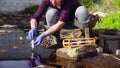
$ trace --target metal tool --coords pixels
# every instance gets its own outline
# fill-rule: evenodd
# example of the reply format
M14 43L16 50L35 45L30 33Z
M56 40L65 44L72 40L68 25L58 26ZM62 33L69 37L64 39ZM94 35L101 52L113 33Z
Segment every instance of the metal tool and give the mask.
M34 51L34 39L33 41L32 39L31 44L32 51Z
M95 41L96 42L95 38L78 38L76 39L64 39L62 43L63 43L63 47L68 48L76 47L83 46L95 46L96 45Z
M34 53L34 40L31 40L31 46L32 50L31 59L33 59Z
M31 56L30 65L32 68L33 64L33 63L37 65L37 67L44 67L44 66L41 61L38 55L34 53L34 46L35 48L34 44L34 40L32 40L31 43L32 52Z

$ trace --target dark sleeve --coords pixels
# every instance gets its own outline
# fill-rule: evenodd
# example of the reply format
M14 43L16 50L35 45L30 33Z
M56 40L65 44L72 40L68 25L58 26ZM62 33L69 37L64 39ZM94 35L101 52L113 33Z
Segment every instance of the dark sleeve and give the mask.
M63 21L64 22L68 21L72 18L74 18L74 14L77 7L81 5L80 4L77 0L66 0L66 3L64 5L59 18L59 21ZM69 2L70 1L72 2Z
M30 20L33 19L33 18L37 20L38 23L40 17L45 13L49 5L49 0L42 0L41 4L40 4L38 9L37 10L33 15L33 16L30 17Z
M69 15L68 16L69 13L68 12L70 11L66 10L68 11L65 10L64 9L60 15L59 21L61 21L66 22Z
M70 6L68 5L66 5L61 12L59 19L59 21L61 21L66 22L69 16L70 12Z

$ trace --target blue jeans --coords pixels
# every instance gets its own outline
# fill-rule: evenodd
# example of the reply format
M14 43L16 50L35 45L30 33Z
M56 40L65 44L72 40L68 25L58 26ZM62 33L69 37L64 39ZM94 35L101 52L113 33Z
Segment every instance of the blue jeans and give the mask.
M84 24L85 26L87 22L86 22L88 18L89 14L88 10L83 6L80 6L76 9L75 14L75 20L76 18L79 22L78 23L74 23L76 27L78 27L82 29L84 28L87 26L84 27ZM46 19L46 22L48 26L51 26L55 24L55 22L56 24L59 18L60 13L59 13L57 9L51 8L50 7L46 13L46 17L45 15Z

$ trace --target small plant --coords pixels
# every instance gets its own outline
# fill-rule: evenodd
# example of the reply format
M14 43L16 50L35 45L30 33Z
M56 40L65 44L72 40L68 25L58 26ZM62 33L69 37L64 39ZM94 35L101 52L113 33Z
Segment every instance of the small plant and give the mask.
M83 5L84 5L88 8L92 6L92 4L96 3L100 3L100 0L79 0L79 2Z
M21 13L27 14L30 13L28 14L33 14L37 9L39 6L40 5L32 5L34 6L30 6L24 9Z
M95 29L102 29L100 28L105 29L103 28L108 29L115 29L120 30L120 11L109 15L105 17L101 17L101 22L96 24Z
M120 0L115 0L114 3L115 6L120 7Z

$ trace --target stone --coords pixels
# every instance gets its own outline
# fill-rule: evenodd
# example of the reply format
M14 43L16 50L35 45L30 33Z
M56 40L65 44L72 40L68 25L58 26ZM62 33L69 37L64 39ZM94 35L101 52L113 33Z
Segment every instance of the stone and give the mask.
M101 17L105 17L109 14L108 13L100 12L102 11L98 11L94 13L93 14L93 15L97 15L96 14L100 16Z
M61 39L64 38L80 38L82 34L82 31L80 29L76 28L77 29L61 29L60 34Z
M0 6L2 6L0 10L1 13L11 13L23 10L27 7L29 6L38 5L40 4L41 0L0 0Z
M80 60L78 59L83 58L97 55L96 48L93 46L86 46L84 47L69 48L63 48L57 49L56 54L56 56L61 57L66 59L75 60Z

